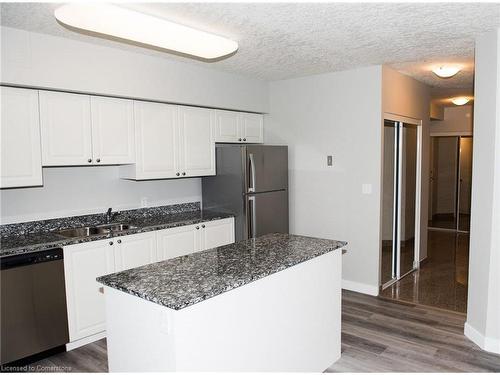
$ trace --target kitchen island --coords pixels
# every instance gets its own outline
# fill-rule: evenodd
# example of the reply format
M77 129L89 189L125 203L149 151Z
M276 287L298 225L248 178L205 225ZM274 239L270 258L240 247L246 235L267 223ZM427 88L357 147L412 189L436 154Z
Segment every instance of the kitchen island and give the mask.
M142 371L323 371L340 357L341 297L341 249L346 246L346 242L283 234L270 234L264 236L104 276L97 279L105 288L109 371L115 372Z

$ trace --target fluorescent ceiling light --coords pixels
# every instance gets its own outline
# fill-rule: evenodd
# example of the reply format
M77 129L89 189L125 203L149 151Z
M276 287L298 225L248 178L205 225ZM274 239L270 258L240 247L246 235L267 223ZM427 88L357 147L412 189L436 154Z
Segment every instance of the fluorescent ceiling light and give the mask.
M238 48L238 43L229 39L164 20L153 16L108 4L96 3L70 3L57 8L54 13L57 20L62 23L71 27L138 43L178 52L188 55L200 57L208 60L223 57L235 52Z
M464 105L470 101L471 100L467 97L456 97L451 99L452 103L458 106Z
M460 70L460 68L455 66L441 66L432 70L436 75L442 78L449 78L457 74Z

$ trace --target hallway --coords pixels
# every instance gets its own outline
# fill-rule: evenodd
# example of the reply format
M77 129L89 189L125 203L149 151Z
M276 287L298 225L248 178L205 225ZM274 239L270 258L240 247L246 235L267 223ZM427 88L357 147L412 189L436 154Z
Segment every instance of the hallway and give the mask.
M465 313L467 306L467 290L469 247L469 235L461 233L428 230L428 259L422 264L420 269L405 277L380 293L380 296L393 299Z

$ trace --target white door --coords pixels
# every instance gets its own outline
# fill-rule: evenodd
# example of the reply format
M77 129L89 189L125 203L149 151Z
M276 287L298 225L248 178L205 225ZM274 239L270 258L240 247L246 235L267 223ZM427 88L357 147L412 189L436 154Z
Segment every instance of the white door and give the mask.
M263 115L259 114L243 113L241 115L241 125L243 141L249 143L263 143Z
M158 103L139 102L135 100L134 104L136 135L136 179L149 179L170 178L175 177L178 172L178 166L177 124L178 110L176 106Z
M129 100L103 97L95 96L91 96L92 139L93 157L95 164L126 164L135 162L135 142L133 101Z
M84 95L57 92L39 91L42 150L42 166L84 165L92 163L91 123L90 96Z
M156 232L157 238L157 260L160 261L173 258L180 256L185 255L201 250L200 237L200 225L192 225L184 226L162 230Z
M105 301L102 286L96 281L97 277L114 272L114 246L109 244L114 241L111 239L67 246L64 250L64 262L69 332L71 342L100 332L105 331Z
M156 261L156 239L155 232L145 232L147 233L142 233L120 237L114 240L116 245L114 256L115 256L115 270L116 272L141 266L152 263Z
M202 238L201 242L203 250L225 245L229 244L234 242L234 218L228 218L226 219L218 220L202 223L201 227L202 229L201 234Z
M227 111L215 110L216 122L216 129L215 140L216 142L237 143L241 142L242 138L240 132L240 113L231 111Z
M201 108L187 107L179 106L179 129L180 143L181 177L215 175L215 148L214 125L214 110Z
M1 118L0 127L1 155L0 188L28 186L42 186L42 171L40 141L40 132L38 98L38 91L34 90L5 87L1 87Z

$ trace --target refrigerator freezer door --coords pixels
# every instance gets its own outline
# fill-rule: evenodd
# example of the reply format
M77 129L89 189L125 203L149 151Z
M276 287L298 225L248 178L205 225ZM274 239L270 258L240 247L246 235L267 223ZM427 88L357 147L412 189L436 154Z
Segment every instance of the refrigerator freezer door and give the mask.
M258 237L265 234L272 233L288 233L288 193L286 190L247 195L247 208L246 212L247 216L246 234L246 238L251 238Z
M254 145L246 147L246 193L273 191L276 190L287 189L288 183L288 157L287 146L277 146Z

